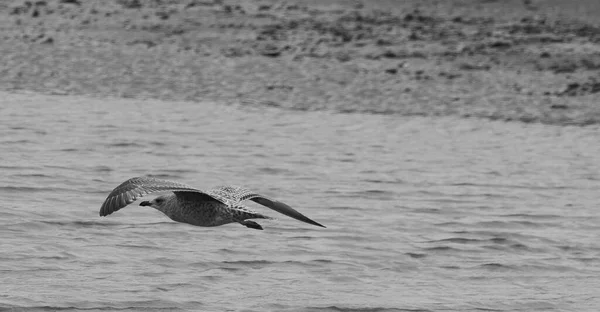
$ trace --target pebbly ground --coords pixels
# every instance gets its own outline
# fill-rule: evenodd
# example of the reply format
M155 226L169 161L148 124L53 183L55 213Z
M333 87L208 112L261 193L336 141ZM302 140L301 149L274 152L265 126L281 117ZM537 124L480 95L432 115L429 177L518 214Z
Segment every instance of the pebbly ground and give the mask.
M39 0L35 1L0 1L0 90L26 90L56 94L81 94L102 97L109 96L174 100L209 100L247 105L267 105L293 109L407 115L451 115L563 125L587 125L600 123L600 2L595 0L455 0L451 1L415 0L396 1L392 0L355 1L335 0L260 1L138 0Z

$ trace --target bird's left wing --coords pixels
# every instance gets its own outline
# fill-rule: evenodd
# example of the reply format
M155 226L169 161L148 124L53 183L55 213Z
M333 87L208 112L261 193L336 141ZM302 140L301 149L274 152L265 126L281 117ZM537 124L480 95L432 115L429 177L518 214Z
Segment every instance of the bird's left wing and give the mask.
M238 203L245 200L251 200L262 205L281 213L303 222L322 227L324 226L310 219L286 204L280 201L274 200L247 189L241 187L231 186L221 186L206 192L206 193L215 198L223 202Z
M166 180L149 177L136 177L127 180L115 188L108 196L102 205L99 214L101 216L105 216L117 211L133 202L138 198L154 192L179 191L195 192L196 193L207 194L202 191L182 183Z

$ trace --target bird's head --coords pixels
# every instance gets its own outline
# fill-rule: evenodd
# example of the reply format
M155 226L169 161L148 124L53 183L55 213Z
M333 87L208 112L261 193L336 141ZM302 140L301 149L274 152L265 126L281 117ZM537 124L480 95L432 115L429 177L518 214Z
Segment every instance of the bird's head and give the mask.
M164 208L169 199L167 196L159 196L150 201L143 201L138 205L143 206L149 206L161 211L164 211Z

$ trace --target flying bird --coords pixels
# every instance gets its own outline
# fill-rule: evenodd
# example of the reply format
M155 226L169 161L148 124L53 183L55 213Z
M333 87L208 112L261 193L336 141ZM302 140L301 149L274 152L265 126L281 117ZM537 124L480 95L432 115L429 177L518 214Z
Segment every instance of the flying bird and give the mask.
M321 227L325 227L300 213L286 204L259 194L244 188L233 186L221 186L205 192L182 183L149 177L134 177L117 186L108 196L102 205L99 214L104 217L125 207L145 195L156 192L170 192L172 193L157 197L150 201L142 201L139 206L149 206L160 211L175 221L203 227L217 226L237 222L249 228L263 230L262 226L248 219L273 219L256 212L243 205L243 201L250 200L300 221Z

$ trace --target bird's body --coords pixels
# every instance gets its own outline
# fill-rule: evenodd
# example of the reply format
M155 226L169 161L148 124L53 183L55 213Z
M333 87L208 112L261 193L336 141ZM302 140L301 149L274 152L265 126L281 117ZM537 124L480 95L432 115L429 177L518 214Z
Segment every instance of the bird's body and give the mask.
M198 193L181 193L178 195L172 194L159 197L164 203L155 207L174 221L191 224L197 226L204 226L206 227L222 225L234 222L242 222L247 219L257 218L270 219L270 218L250 210L240 205L231 205L224 204L206 195ZM153 205L149 201L148 207Z
M247 219L271 219L271 218L253 211L240 203L245 200L251 200L301 221L318 226L323 226L298 212L284 203L274 200L240 187L224 186L205 192L177 182L147 177L137 177L125 181L111 192L100 209L100 216L106 216L134 202L137 198L153 192L172 192L171 194L160 196L151 201L143 201L139 206L150 206L162 212L174 221L186 223L198 226L217 226L236 222L250 228L263 229L259 224Z

